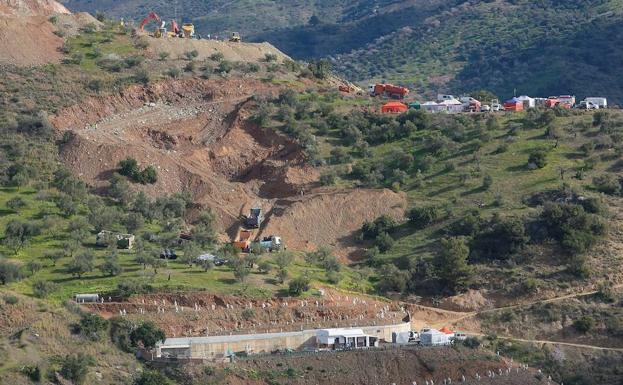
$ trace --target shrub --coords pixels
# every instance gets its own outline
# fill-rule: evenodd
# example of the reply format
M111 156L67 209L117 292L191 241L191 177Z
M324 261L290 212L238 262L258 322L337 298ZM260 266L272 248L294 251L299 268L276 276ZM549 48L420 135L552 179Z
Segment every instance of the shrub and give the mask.
M33 283L33 291L34 295L38 298L45 298L50 294L58 289L58 287L55 283L47 281L37 281Z
M41 381L42 376L41 371L39 367L35 365L26 365L20 368L20 372L26 376L32 381L38 383Z
M300 296L304 292L308 291L310 287L309 285L310 283L309 278L301 276L294 279L289 282L288 289L289 294L295 296Z
M524 221L519 218L503 218L498 215L494 215L489 221L483 221L478 225L478 230L474 235L473 239L470 244L470 259L476 261L497 259L502 260L507 259L526 245L529 239L525 231Z
M585 334L592 330L595 325L595 320L590 316L582 316L581 318L577 319L573 322L573 327L579 332Z
M95 341L101 339L102 335L108 328L108 321L96 314L92 313L86 313L82 315L79 324L79 330L82 335L91 340Z
M135 329L131 331L130 335L130 339L134 347L141 345L148 349L154 348L157 342L162 341L166 338L165 333L160 329L155 326L152 322L146 321L141 324Z
M249 321L255 318L256 314L254 310L252 309L247 308L242 311L241 315L244 320Z
M224 59L224 55L220 52L216 52L216 53L211 54L209 58L210 58L210 60L218 62L222 61Z
M379 275L378 290L382 293L386 293L391 291L398 292L404 292L406 288L409 277L408 272L400 270L395 265L391 264L387 264L382 266L379 270Z
M276 62L278 58L276 54L272 53L266 53L264 59L267 62Z
M387 233L386 232L382 232L376 237L374 242L374 246L378 248L381 253L387 252L388 251L392 248L394 243L394 239Z
M384 232L386 233L391 232L396 225L396 223L390 216L384 215L379 217L372 222L364 222L362 229L362 235L363 239L375 239L380 234Z
M185 55L188 60L192 60L198 57L199 55L198 51L197 50L193 50L191 51L185 52Z
M532 152L529 157L528 162L529 167L543 168L546 166L547 162L547 154L545 151L541 150L537 150L537 151Z
M168 76L172 78L176 78L180 77L181 73L181 71L179 68L175 67L171 67L164 73Z
M136 378L135 378L132 384L135 385L169 385L173 383L170 380L158 371L150 370L145 370Z
M124 318L117 317L110 319L110 337L112 342L123 351L128 353L133 351L133 346L132 342L130 338L130 334L135 327L134 322Z
M6 207L12 211L16 211L21 208L25 207L26 205L25 201L20 197L15 197L13 198L12 198L6 202Z
M164 61L171 55L169 54L171 53L167 52L162 51L164 52L159 52L159 57L160 61Z
M0 259L0 283L3 285L16 281L20 280L22 278L22 274L19 265L9 261Z
M14 305L18 303L19 301L18 297L14 295L8 294L4 295L3 298L4 302L10 305Z
M150 76L147 70L143 69L140 69L135 72L134 77L134 81L138 83L146 85L149 84L150 80Z
M439 277L444 283L446 287L450 289L453 293L467 289L472 269L468 265L468 258L470 251L465 238L459 237L452 238L445 238L441 240L441 249L436 260L437 269Z
M95 361L92 357L79 352L78 354L65 356L61 361L60 375L78 385L82 385L84 382L88 373L89 367L95 365Z
M415 207L409 210L408 214L407 214L409 222L418 229L421 229L439 220L442 216L443 210L438 207L432 206L426 206L424 207Z
M468 337L463 341L463 345L467 347L473 349L477 349L479 346L480 348L481 343L479 339L475 337Z
M323 172L320 176L320 177L319 181L322 186L330 186L335 184L337 179L337 174L332 170L328 170L330 171Z
M610 174L604 174L593 178L593 184L598 191L610 195L621 195L622 188L622 184L620 179L614 175Z

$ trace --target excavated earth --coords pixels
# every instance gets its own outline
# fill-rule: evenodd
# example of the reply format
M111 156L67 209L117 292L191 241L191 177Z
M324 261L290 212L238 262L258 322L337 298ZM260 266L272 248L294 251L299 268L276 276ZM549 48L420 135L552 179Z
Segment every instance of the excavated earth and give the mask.
M398 219L403 215L406 199L404 195L385 190L360 189L352 190L318 187L319 172L305 163L305 157L297 143L273 130L260 128L250 121L255 96L274 94L280 90L255 79L222 79L208 80L186 79L167 81L146 86L132 86L116 95L89 99L59 112L51 121L61 134L71 130L75 135L61 150L61 158L69 169L96 189L104 189L120 160L130 157L137 159L141 166L153 165L158 170L158 183L149 186L133 185L151 196L188 191L200 207L209 207L217 214L221 231L233 239L238 232L241 216L254 206L260 205L266 214L266 222L256 235L280 235L291 250L313 250L320 246L332 246L340 256L355 257L360 251L354 241L356 232L364 222L386 214Z
M52 0L0 0L0 64L10 64L24 66L40 65L59 62L62 58L61 48L65 40L54 33L61 30L65 35L73 35L82 27L88 24L99 25L100 23L93 17L85 13L72 14L61 4ZM54 16L56 19L55 23L50 19Z

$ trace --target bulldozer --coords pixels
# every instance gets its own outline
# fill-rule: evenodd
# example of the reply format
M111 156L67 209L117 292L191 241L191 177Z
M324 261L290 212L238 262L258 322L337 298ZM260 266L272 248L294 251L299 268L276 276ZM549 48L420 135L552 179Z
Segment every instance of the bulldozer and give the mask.
M241 40L242 40L239 32L232 32L229 41L232 42L241 42Z

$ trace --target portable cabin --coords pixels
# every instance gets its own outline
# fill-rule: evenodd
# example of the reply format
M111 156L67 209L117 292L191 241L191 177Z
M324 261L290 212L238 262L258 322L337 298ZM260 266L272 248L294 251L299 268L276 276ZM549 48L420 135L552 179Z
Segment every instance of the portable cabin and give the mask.
M444 110L449 113L459 113L463 112L464 108L463 103L456 99L447 99L449 100L444 100L439 103L439 105L444 106L443 110Z
M408 110L408 106L400 102L389 102L382 106L381 111L381 112L385 114L388 113L403 113L407 111Z
M420 334L421 344L425 346L439 346L448 345L451 343L450 336L438 330L434 329L424 329Z
M100 296L97 294L76 294L74 298L77 303L95 303L100 302Z

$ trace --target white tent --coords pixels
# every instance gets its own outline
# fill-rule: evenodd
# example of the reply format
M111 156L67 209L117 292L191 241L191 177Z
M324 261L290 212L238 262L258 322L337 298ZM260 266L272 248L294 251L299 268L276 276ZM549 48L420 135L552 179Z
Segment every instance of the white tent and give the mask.
M429 346L450 345L450 336L438 330L434 329L429 329L421 332L420 334L421 344L425 346Z
M535 98L530 97L526 95L521 95L521 96L514 98L517 100L522 102L524 106L524 108L534 108L536 104L536 102Z

